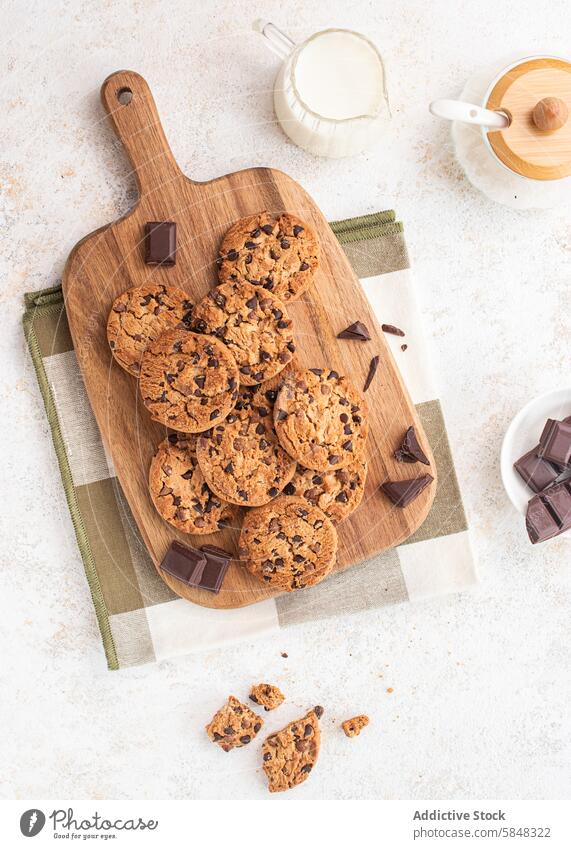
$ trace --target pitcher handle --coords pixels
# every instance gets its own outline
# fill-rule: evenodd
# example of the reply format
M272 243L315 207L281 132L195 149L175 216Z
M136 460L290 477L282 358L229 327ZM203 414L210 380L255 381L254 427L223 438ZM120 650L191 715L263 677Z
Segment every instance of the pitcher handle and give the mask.
M267 41L270 49L283 59L287 58L295 47L295 43L284 33L272 23L258 19L252 25L253 29L261 33Z
M510 121L508 116L502 112L485 109L474 104L448 99L441 99L432 102L429 106L429 110L433 115L450 120L483 126L495 129L501 129L509 126Z

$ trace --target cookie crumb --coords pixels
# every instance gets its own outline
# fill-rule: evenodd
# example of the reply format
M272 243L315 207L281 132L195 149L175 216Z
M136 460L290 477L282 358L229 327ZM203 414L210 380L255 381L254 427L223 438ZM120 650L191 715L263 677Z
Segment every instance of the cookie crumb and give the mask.
M263 706L266 711L274 710L282 704L285 698L284 695L278 687L274 685L265 683L260 683L252 687L249 696L250 700L259 705Z
M393 694L394 690L392 687L388 687L390 688L387 688L387 693L391 694L392 692Z
M263 724L264 720L250 709L247 705L243 704L235 697L231 695L225 705L219 709L205 728L210 739L217 744L226 752L244 746L251 742L260 730Z
M344 732L347 737L354 737L359 735L362 729L369 724L369 717L366 715L358 715L342 722L341 725Z

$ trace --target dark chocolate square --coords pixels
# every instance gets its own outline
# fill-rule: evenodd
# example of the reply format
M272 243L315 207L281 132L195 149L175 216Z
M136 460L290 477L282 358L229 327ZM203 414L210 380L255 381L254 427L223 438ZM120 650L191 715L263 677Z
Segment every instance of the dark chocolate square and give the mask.
M536 455L539 449L539 445L525 454L514 463L514 467L523 480L532 491L539 492L554 483L556 479L562 472L562 468Z
M571 462L571 424L567 422L548 419L540 438L540 443L539 456L549 461L557 464L561 466L568 466Z
M176 223L172 222L158 222L154 221L145 223L145 264L155 265L172 266L176 264Z
M207 562L206 557L204 553L195 549L189 548L174 540L161 563L161 569L189 586L199 586L200 581Z
M532 498L528 503L526 518L526 526L530 540L534 544L545 541L571 528L571 482L566 481L552 486Z

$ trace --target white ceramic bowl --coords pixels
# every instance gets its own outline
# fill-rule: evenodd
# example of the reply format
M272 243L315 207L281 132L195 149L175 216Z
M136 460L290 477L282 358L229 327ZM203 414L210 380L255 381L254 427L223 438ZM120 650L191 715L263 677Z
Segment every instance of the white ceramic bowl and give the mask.
M531 401L515 416L507 430L502 445L500 462L502 480L508 497L518 512L525 516L528 501L534 494L525 484L513 467L514 462L537 444L547 418L560 420L571 415L571 387L548 392ZM571 529L556 538L571 538Z

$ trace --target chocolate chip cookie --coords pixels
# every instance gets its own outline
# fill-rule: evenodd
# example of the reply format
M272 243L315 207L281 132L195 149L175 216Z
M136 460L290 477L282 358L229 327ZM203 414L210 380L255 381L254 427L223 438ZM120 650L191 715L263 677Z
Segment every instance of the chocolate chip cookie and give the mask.
M240 282L234 285L226 284L215 287L194 308L190 328L196 332L214 335L226 345L236 360L239 370L241 383L245 385L255 385L267 380L281 371L291 360L295 349L291 321L282 302L270 293L260 290L245 282Z
M277 686L269 684L261 683L252 687L249 696L250 700L259 705L264 707L266 711L274 710L282 704L285 698L282 692Z
M164 333L147 348L142 359L139 385L142 398L153 419L162 423L172 429L188 433L198 433L224 420L234 405L238 395L238 370L234 359L223 343L213 337L196 334L182 328L175 328Z
M318 758L320 746L320 733L319 720L323 714L323 707L317 706L303 717L290 723L280 731L267 737L262 746L263 769L268 779L268 788L270 792L278 792L290 789L304 782L308 777Z
M264 720L249 708L233 696L229 696L228 701L214 716L206 727L206 731L210 739L215 742L226 752L246 745L253 740L262 727Z
M288 453L306 468L318 471L326 471L347 466L363 453L368 431L368 419L366 403L359 393L346 378L341 376L334 370L316 368L294 373L286 377L279 391L274 407L274 423L279 440Z
M112 354L120 366L132 375L138 376L140 371L141 358L148 345L156 339L166 330L189 320L192 306L185 292L175 287L151 283L125 291L115 300L109 314L107 325L107 335Z
M302 497L311 504L318 507L335 523L340 522L352 513L359 505L363 496L368 464L363 459L357 458L348 466L328 472L319 472L298 466L292 480L285 486L283 491L284 495L296 495Z
M342 722L341 725L344 732L347 737L354 737L359 735L362 729L369 724L369 717L365 715L358 715Z
M197 459L203 474L210 488L221 498L232 503L247 506L256 506L264 504L277 496L294 474L296 464L278 442L273 425L271 404L265 400L263 385L258 388L242 388L235 407L222 423L216 425L206 433L200 435L197 441Z
M335 564L337 549L337 534L331 521L319 508L310 506L303 498L281 496L262 507L248 511L243 522L239 543L239 554L247 569L262 582L287 592L317 584L327 576Z
M172 434L160 444L151 463L149 475L149 489L154 504L161 517L184 533L195 534L209 534L229 526L235 526L239 510L235 505L230 505L212 493L204 479L196 458L192 443L196 444L196 440L192 435Z
M219 278L222 283L233 283L245 281L274 293L285 302L298 298L309 286L319 262L319 245L316 235L308 225L295 216L287 213L273 215L263 212L238 221L228 231L221 242L219 264Z

